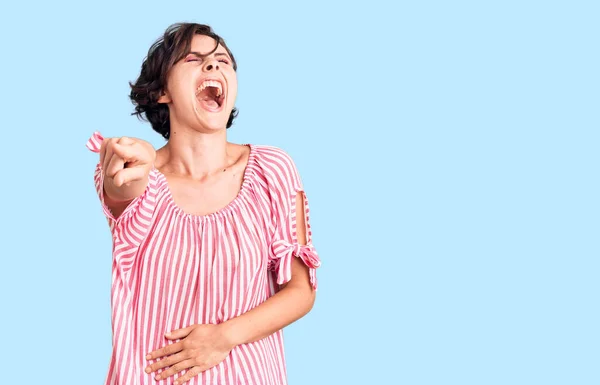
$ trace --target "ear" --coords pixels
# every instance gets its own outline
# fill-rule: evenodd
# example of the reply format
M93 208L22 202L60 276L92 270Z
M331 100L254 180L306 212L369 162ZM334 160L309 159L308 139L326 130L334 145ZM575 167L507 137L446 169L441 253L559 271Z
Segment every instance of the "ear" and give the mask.
M166 104L171 103L172 100L171 99L169 95L163 90L162 92L161 90L161 95L157 101L158 103L162 103Z

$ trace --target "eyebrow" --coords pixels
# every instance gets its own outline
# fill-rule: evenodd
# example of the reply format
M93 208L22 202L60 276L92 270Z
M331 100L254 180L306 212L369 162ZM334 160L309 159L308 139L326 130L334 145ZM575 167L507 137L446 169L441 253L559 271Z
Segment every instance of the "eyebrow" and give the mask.
M207 56L206 54L202 54L198 52L192 51L190 51L189 54L191 54L201 58L203 58ZM230 61L232 61L231 57L226 53L222 53L220 52L213 55L218 56L223 56L227 57Z

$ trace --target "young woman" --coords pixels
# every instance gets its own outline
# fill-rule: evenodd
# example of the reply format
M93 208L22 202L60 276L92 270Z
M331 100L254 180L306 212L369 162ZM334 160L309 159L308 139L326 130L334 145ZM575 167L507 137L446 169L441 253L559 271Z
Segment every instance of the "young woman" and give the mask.
M311 243L308 203L294 163L285 152L275 147L228 143L226 133L237 113L234 107L237 92L236 61L225 43L209 26L197 24L177 24L168 28L163 37L151 47L130 95L138 116L143 117L167 140L166 145L156 151L146 141L126 137L106 139L96 132L87 146L101 155L95 174L96 187L113 236L112 314L113 348L106 385L170 384L238 384L274 385L287 384L282 333L282 328L304 316L313 306L317 284L315 270L321 263Z

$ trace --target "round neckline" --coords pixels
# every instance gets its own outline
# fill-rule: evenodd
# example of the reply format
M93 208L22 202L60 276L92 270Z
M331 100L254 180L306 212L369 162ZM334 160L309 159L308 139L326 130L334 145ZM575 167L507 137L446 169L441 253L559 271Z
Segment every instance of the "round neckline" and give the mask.
M185 211L176 203L174 198L166 176L159 170L156 167L153 169L162 180L168 203L179 216L198 221L221 217L226 214L239 207L241 200L247 196L250 185L250 173L255 157L255 147L250 144L243 144L241 145L249 147L249 153L247 163L244 170L241 187L234 199L225 206L214 212L202 215L193 214Z

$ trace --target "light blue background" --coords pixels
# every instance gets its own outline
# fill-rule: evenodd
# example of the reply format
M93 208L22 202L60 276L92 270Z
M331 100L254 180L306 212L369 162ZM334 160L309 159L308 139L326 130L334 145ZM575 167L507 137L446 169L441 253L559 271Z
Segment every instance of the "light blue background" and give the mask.
M83 146L95 129L107 136L135 135L160 146L164 141L147 125L130 116L128 81L135 80L147 49L169 24L182 20L210 23L227 41L239 63L239 117L229 134L232 141L276 145L291 153L299 168L310 200L315 243L323 260L317 304L308 316L285 330L290 385L313 384L600 384L598 201L599 125L599 8L596 2L571 1L269 2L194 1L184 2L40 2L2 5L0 16L2 171L0 198L4 228L1 233L2 384L102 384L110 355L110 234L93 189L92 174L98 157Z

